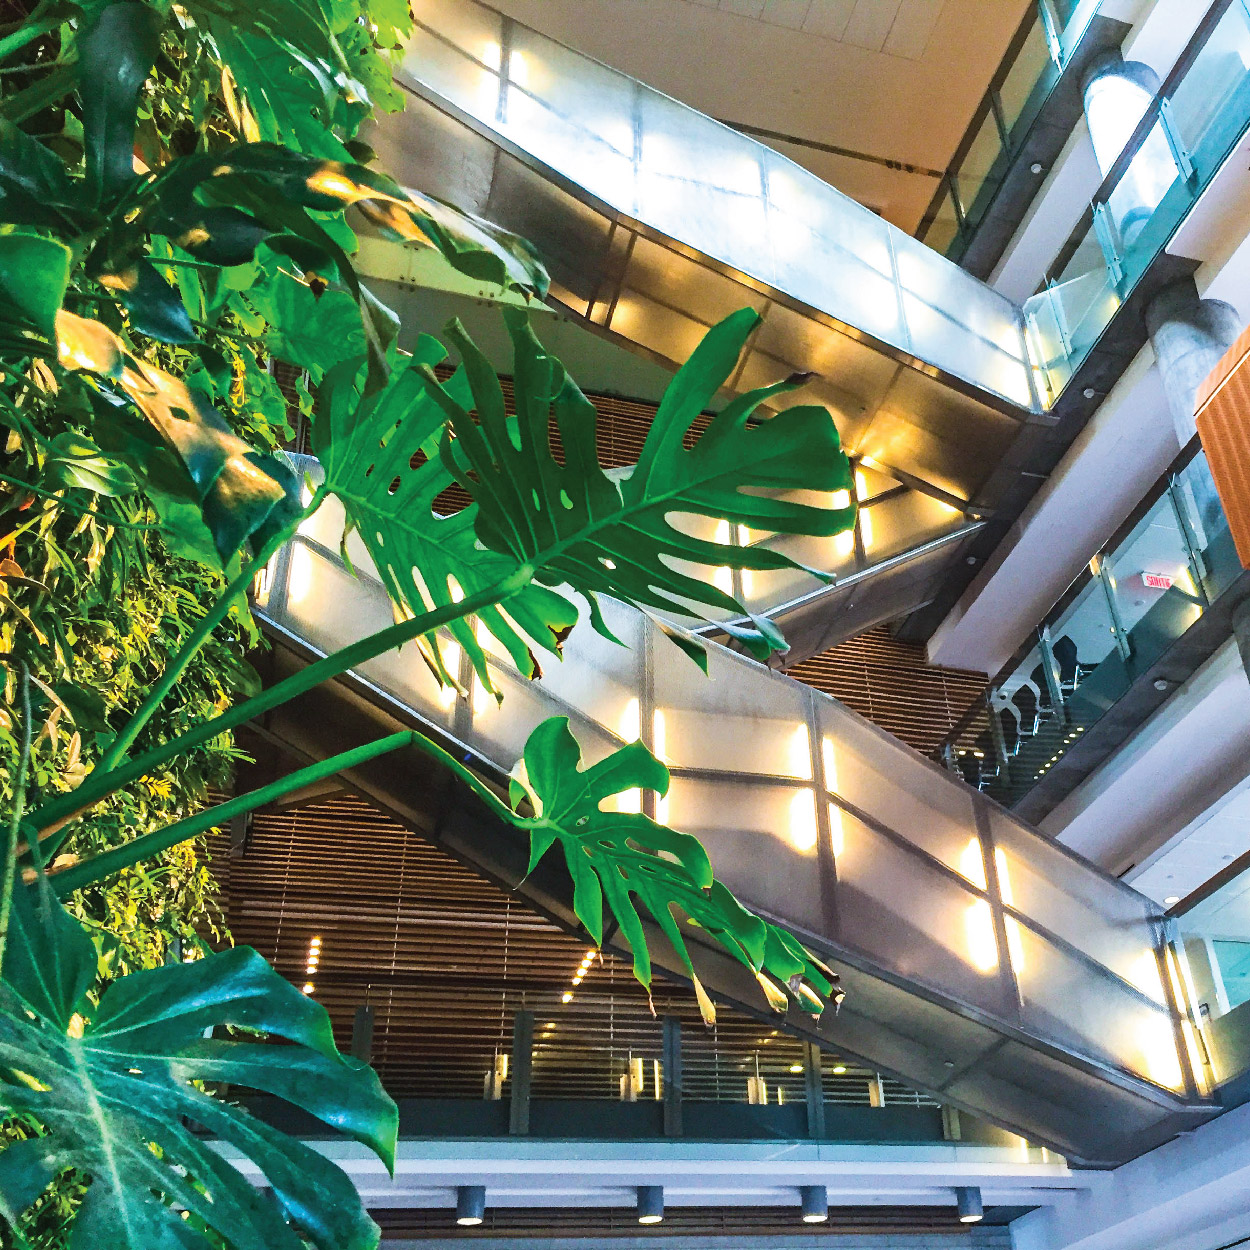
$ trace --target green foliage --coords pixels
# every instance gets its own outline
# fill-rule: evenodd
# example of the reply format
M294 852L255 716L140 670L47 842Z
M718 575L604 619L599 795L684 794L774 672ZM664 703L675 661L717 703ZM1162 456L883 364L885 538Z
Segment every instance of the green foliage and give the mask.
M335 1166L214 1096L218 1083L271 1091L335 1125L391 1162L396 1115L372 1074L334 1052L326 1015L247 950L169 963L173 943L212 926L212 890L194 838L316 776L410 745L439 758L504 819L531 833L534 864L558 841L574 876L577 913L598 943L606 902L630 942L641 981L652 975L639 902L672 944L709 1013L680 925L695 923L755 973L774 1008L824 1009L833 981L792 938L743 909L719 882L695 839L598 805L624 789L667 787L667 771L637 745L586 771L565 721L538 726L524 754L533 816L509 806L466 768L415 731L365 745L204 812L208 788L226 784L233 728L404 641L420 639L437 674L450 681L435 640L446 629L490 680L474 625L485 624L527 674L578 620L565 586L587 599L593 625L607 634L596 596L605 593L644 609L745 611L692 566L779 567L790 562L769 551L691 538L671 519L677 514L817 536L841 532L851 517L781 500L777 492L846 488L850 473L827 412L803 406L753 425L757 405L799 384L795 378L734 400L688 448L693 423L726 380L757 318L747 310L715 327L671 385L634 471L606 474L595 456L594 410L518 313L508 313L519 411L508 418L496 374L457 324L447 330L464 370L445 384L431 372L445 351L424 339L410 358L396 347L397 321L357 277L349 207L387 236L436 250L460 272L541 298L547 274L526 242L373 171L356 131L373 109L398 106L391 61L411 22L402 0L81 0L40 0L28 22L0 40L0 415L8 439L0 490L0 648L7 668L0 732L6 819L0 858L0 1118L12 1144L0 1152L0 1212L19 1239L32 1229L42 1245L132 1247L375 1246L379 1234ZM337 495L388 586L397 622L261 692L241 653L256 636L243 599L254 575L330 492ZM302 412L319 405L313 433L326 477L309 502L278 447L292 434L272 362L303 370ZM288 1226L227 1161L183 1126L188 1116L259 1163L291 1218ZM474 502L453 518L435 514L435 499L458 481ZM202 1036L208 1026L272 1033L293 1046ZM741 636L760 655L784 643L762 619ZM61 873L70 911L51 898Z
M0 1067L12 1075L0 1088L0 1110L36 1118L42 1133L0 1154L0 1209L11 1221L67 1168L90 1181L75 1221L74 1244L121 1250L213 1246L215 1233L234 1245L301 1250L305 1241L253 1185L188 1126L197 1121L259 1166L281 1203L320 1250L364 1250L377 1244L377 1232L350 1180L324 1156L198 1088L196 1083L240 1084L276 1095L369 1146L392 1166L397 1113L370 1068L338 1055L325 1010L280 977L252 950L240 949L135 973L113 983L95 1000L96 946L41 882L16 893L0 994ZM224 1026L264 1032L295 1044L281 1047L204 1035Z
M695 837L662 827L643 813L603 810L602 803L633 789L667 794L670 773L640 741L624 747L583 771L580 747L563 716L541 723L528 740L511 787L514 807L528 798L535 818L516 822L531 832L530 872L558 841L574 884L574 910L597 946L603 942L603 902L608 904L633 952L635 975L644 986L651 986L651 966L646 936L634 899L641 902L666 936L690 976L707 1023L715 1023L714 1007L701 986L673 910L674 906L756 974L772 1005L785 1009L786 997L766 973L789 985L805 1009L821 1015L833 985L826 971L787 934L745 909L714 876L706 851Z
M711 329L667 389L635 467L622 477L609 476L597 462L595 409L557 361L544 352L523 313L504 312L513 345L518 417L506 417L502 390L493 369L458 324L447 330L464 361L478 420L426 371L432 395L445 411L454 440L442 460L478 504L477 533L484 545L532 568L548 584L568 583L589 597L601 592L629 604L694 615L715 607L748 615L746 607L705 579L678 571L669 561L757 569L795 567L791 558L761 546L741 547L689 535L670 521L676 515L715 518L779 532L833 536L850 526L852 510L823 509L746 491L756 489L831 491L851 486L850 470L828 411L817 406L794 407L751 429L747 423L762 401L801 386L801 377L749 392L731 401L690 449L682 440L730 376L760 316L745 308ZM760 659L786 644L770 621L754 617L757 629L740 635ZM550 429L553 414L565 462L553 456Z

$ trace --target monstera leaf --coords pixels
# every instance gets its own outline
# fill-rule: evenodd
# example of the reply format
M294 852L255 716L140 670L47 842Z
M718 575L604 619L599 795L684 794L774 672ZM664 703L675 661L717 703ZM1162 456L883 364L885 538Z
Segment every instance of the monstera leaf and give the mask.
M436 340L422 336L409 368L395 374L382 392L363 398L361 361L346 362L331 372L321 388L313 438L328 488L345 506L348 530L357 532L394 602L403 612L418 613L452 604L459 599L494 586L516 570L516 562L507 555L480 549L474 534L474 507L449 516L434 512L436 497L451 484L451 477L437 456L437 444L445 429L442 409L429 397L421 370L441 362L446 352ZM531 676L536 668L530 640L554 654L564 633L577 621L576 608L559 594L533 584L509 599L506 610L491 607L480 613L479 622L504 645L520 671ZM448 627L453 639L467 651L484 686L492 689L484 651L472 621L459 620ZM431 663L444 681L455 684L455 675L448 671L436 636L421 640ZM469 403L468 389L461 374L448 383L449 393Z
M521 766L515 771L511 797L515 809L527 797L535 812L534 818L515 821L531 833L530 872L559 841L574 885L574 910L596 944L602 944L605 901L633 950L635 976L647 988L651 983L651 961L635 898L657 922L691 978L705 1019L713 1024L716 1013L695 972L691 957L672 909L674 905L755 974L773 1008L784 1012L789 1002L776 982L785 983L807 1011L819 1016L829 1001L840 999L835 976L816 962L794 938L742 907L728 889L714 879L707 853L696 838L661 826L642 813L601 810L601 803L628 790L668 791L669 772L640 741L624 747L586 770L581 768L581 750L564 716L544 721L528 738Z
M392 1168L398 1114L371 1069L336 1052L326 1011L277 975L255 951L244 948L122 977L93 998L98 962L95 945L42 881L17 891L0 986L0 1115L20 1115L40 1126L41 1135L0 1151L0 1209L11 1224L57 1175L71 1167L90 1182L75 1218L72 1245L113 1250L195 1250L225 1243L234 1250L303 1250L305 1237L322 1250L373 1250L380 1237L349 1178L324 1156L191 1083L196 1081L245 1087L278 1096L369 1147ZM199 1125L259 1167L280 1205L272 1203L191 1125ZM277 1035L292 1046L204 1036L218 1025Z
M65 369L96 374L101 392L121 403L128 401L143 414L183 463L187 493L197 502L223 565L249 540L255 550L291 523L301 510L299 483L290 468L280 458L257 451L232 432L222 417L196 392L172 375L130 354L121 339L103 324L61 310L56 316L58 358ZM138 459L127 466L142 476L146 464Z
M852 524L854 510L819 508L762 493L791 490L829 492L849 488L853 479L831 415L821 406L795 406L753 427L747 423L761 403L803 384L797 376L731 400L690 448L684 444L689 430L727 381L759 316L746 308L712 328L666 390L635 468L622 476L609 476L599 464L595 439L596 411L558 362L544 353L523 312L504 311L514 348L515 419L506 414L502 389L492 367L457 322L446 331L464 361L475 413L424 369L429 392L446 412L456 441L444 444L442 460L479 505L476 530L484 546L535 568L543 583L567 583L590 597L602 592L638 607L690 614L717 609L750 616L745 607L706 578L674 568L673 559L714 567L773 569L795 566L789 557L761 546L741 547L690 535L673 520L683 514L778 532L831 537ZM753 617L756 628L739 635L759 658L786 645L771 621ZM551 421L553 413L564 462L553 455Z

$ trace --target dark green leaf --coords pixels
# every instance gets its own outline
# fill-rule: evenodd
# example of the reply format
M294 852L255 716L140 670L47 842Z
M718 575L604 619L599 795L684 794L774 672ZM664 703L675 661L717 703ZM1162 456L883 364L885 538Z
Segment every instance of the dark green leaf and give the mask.
M139 94L159 50L161 16L154 7L131 0L119 0L102 8L76 37L88 178L102 201L111 202L134 180L133 154Z
M195 499L223 564L250 541L254 550L291 522L301 509L300 484L284 459L258 452L236 434L200 394L170 374L128 353L122 341L102 324L62 312L57 324L60 356L65 367L90 370L116 382L101 390L135 405L179 457L193 487ZM150 493L141 443L125 461L135 472L141 488Z
M65 488L82 488L101 495L116 496L132 493L135 488L134 478L126 467L107 458L93 441L82 435L66 432L59 435L51 441L51 453L45 465L45 479L50 489Z
M0 236L0 320L21 329L33 329L53 341L56 336L56 314L60 309L68 283L72 256L70 249L58 241L34 234L19 231Z
M0 215L6 223L52 227L58 221L72 229L82 210L63 163L53 152L8 121L0 121Z
M651 965L645 933L634 899L640 901L668 939L693 982L706 1019L714 1021L714 1011L699 982L687 946L672 910L674 905L756 975L775 1009L784 1010L788 1000L771 977L788 985L807 1011L821 1014L834 983L794 939L742 907L724 886L716 882L705 850L695 837L665 828L639 812L603 810L603 803L629 791L668 792L669 771L639 742L626 746L589 768L581 768L581 750L564 716L545 721L530 735L512 794L514 808L522 791L534 807L535 817L516 822L531 832L530 872L554 844L560 842L574 886L574 910L597 945L603 940L603 902L607 902L633 952L635 974L644 987L651 985Z
M188 344L198 341L178 291L166 281L149 261L139 260L127 274L127 283L123 291L123 298L129 313L132 326L141 333L162 342L173 344Z
M674 568L676 560L697 566L776 569L796 566L790 558L763 545L741 546L691 535L671 522L682 515L740 524L764 531L832 536L850 527L854 509L821 509L784 497L794 491L832 492L850 487L852 475L832 418L824 407L792 407L752 428L747 422L762 402L798 387L803 379L792 378L733 399L689 448L683 442L694 423L729 377L759 316L747 308L714 327L668 386L635 468L610 477L598 462L595 409L555 360L544 353L522 311L504 310L513 345L517 418L508 418L496 373L457 322L447 332L463 359L472 392L472 405L463 404L423 368L430 394L448 415L456 441L444 445L443 460L478 504L477 534L487 548L534 567L540 579L550 585L567 583L583 593L604 593L635 606L690 615L716 610L752 615L707 576ZM784 648L784 640L770 620L752 617L758 633L742 635L757 655ZM550 424L553 413L565 462L553 456Z
M326 1011L277 975L254 950L243 948L133 974L112 983L95 1007L85 992L96 980L95 946L41 882L17 891L0 995L0 1110L30 1116L46 1130L40 1150L24 1149L0 1172L5 1204L19 1210L49 1176L72 1165L92 1181L75 1221L72 1244L121 1250L215 1247L217 1235L235 1250L300 1250L304 1242L248 1180L187 1125L197 1121L256 1163L298 1227L321 1250L374 1250L380 1237L351 1181L326 1157L194 1087L193 1082L225 1083L263 1091L293 1104L369 1147L392 1167L398 1114L370 1069L337 1053ZM204 1037L219 1025L262 1031L295 1044L281 1047Z

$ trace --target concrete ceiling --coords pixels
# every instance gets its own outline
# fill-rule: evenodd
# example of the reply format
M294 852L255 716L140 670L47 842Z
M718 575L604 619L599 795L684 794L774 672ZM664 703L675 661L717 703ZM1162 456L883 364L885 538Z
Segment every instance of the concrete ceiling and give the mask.
M909 232L914 230L938 185L931 171L944 170L1032 0L494 0L501 10L721 120L859 154L852 157L756 135Z

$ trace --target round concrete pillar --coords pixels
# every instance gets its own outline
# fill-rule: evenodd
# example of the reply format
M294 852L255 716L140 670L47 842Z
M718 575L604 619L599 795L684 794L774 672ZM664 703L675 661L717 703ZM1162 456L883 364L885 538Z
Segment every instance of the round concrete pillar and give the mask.
M1238 337L1242 326L1237 310L1223 301L1199 299L1193 280L1187 279L1163 289L1146 307L1146 322L1180 445L1184 446L1196 432L1194 409L1197 390Z
M1118 51L1110 51L1096 58L1087 69L1083 84L1084 108L1099 169L1105 177L1123 151L1160 87L1158 74L1144 62L1124 61ZM1178 174L1164 130L1156 123L1110 197L1108 207L1124 248L1131 245Z

